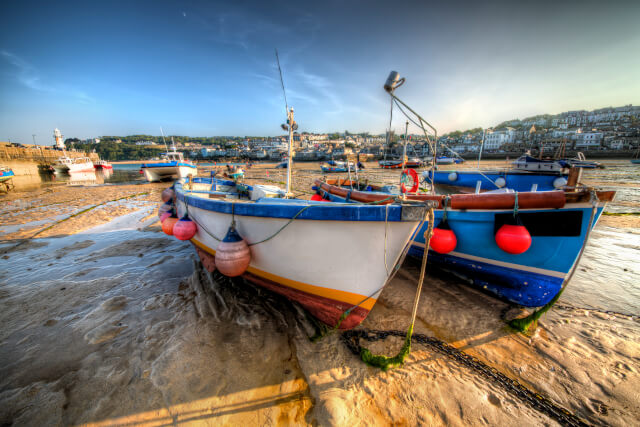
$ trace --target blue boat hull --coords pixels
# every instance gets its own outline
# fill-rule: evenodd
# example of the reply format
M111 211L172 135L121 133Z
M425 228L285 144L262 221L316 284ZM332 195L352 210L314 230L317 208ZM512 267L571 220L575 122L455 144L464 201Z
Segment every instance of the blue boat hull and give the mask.
M428 175L429 180L435 175L433 179L436 184L444 185L458 188L475 189L478 181L481 181L481 190L495 190L498 188L494 183L498 178L502 178L506 181L504 187L520 192L531 191L535 183L537 186L537 191L548 191L555 190L554 181L559 178L566 178L566 175L558 174L539 174L527 172L505 171L488 171L480 173L476 171L458 171L451 170L447 171L435 171L434 175L432 170L424 173Z
M506 211L449 211L447 215L448 223L456 235L458 240L455 250L447 254L440 254L430 250L428 259L430 264L464 278L475 287L491 293L502 299L527 307L537 307L545 305L560 291L575 262L584 243L591 214L592 207L581 207L550 210L523 210L521 216L528 215L531 220L536 213L548 215L568 215L578 222L559 227L549 227L539 224L534 227L528 227L532 235L532 246L523 254L515 255L504 252L497 245L494 238L496 215ZM427 223L416 234L408 255L422 258L424 251L424 234L428 227ZM439 223L443 215L443 211L435 211L435 225ZM603 207L598 207L594 224L601 214ZM562 232L557 232L564 227L568 231Z
M14 177L15 176L13 171L11 170L7 170L9 171L0 171L0 182L4 182Z
M473 286L515 304L527 307L540 307L552 300L562 288L564 282L574 266L586 237L592 210L591 205L583 204L557 209L541 209L521 210L520 215L532 236L532 245L524 254L515 255L504 252L497 245L494 238L497 225L505 215L513 215L511 210L480 211L476 210L448 210L447 221L457 238L457 247L449 254L440 254L430 249L428 263L462 278ZM424 233L428 230L428 222L415 233L408 255L422 259L425 245ZM443 210L435 210L435 225L439 224L444 214ZM594 227L601 214L604 206L599 204L593 222ZM324 192L333 201L345 201L341 197Z

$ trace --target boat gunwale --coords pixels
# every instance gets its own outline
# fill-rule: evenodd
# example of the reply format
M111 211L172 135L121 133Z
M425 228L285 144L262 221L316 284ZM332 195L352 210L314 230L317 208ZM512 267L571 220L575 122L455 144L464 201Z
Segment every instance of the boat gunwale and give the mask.
M411 222L420 220L412 218L403 219L402 210L408 207L423 207L419 205L409 206L399 204L387 205L382 204L370 205L356 204L345 202L318 202L293 198L290 202L283 202L287 199L276 199L262 198L256 201L211 199L198 196L190 196L189 191L183 188L181 183L176 183L175 190L177 200L196 208L208 211L241 216L287 219L291 219L299 213L295 220L341 221L357 222L361 221L376 222Z

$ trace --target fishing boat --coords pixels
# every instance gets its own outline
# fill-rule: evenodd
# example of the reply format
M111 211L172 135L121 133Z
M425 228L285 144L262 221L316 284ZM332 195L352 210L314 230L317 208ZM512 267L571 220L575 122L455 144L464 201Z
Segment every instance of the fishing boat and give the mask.
M191 162L184 160L183 153L177 151L174 143L172 146L172 150L162 154L162 161L153 163L142 163L141 170L148 182L155 182L175 178L183 178L189 176L193 176L197 175L197 167Z
M632 164L640 164L640 146L636 151L636 152L634 156L630 161Z
M320 166L323 173L329 173L350 172L355 172L357 166L353 162L331 161L324 164Z
M439 226L446 216L446 222L458 242L450 252L442 253L431 250L429 254L429 263L463 278L475 286L513 303L528 307L543 306L553 299L563 287L576 263L589 231L597 222L607 202L613 200L615 191L601 191L593 192L587 189L575 192L556 191L516 193L511 191L496 193L440 195L415 194L406 196L407 200L421 201L436 200L440 206L435 212L435 227ZM318 180L314 186L326 200L337 201L392 203L401 197L380 191L365 191L332 185ZM499 247L496 241L496 231L513 219L517 193L517 214L531 237L530 247L524 252L519 254L508 253ZM425 246L424 234L428 223L414 235L409 255L422 258Z
M379 166L384 169L403 169L403 162L400 158L399 160L379 160ZM423 166L423 162L417 158L413 158L405 160L404 165L405 168L419 168Z
M415 182L410 191L405 187L404 172L401 182L402 194L395 194L381 191L366 183L362 186L357 181L339 186L316 179L314 187L324 201L393 205L400 202L412 201L435 202L434 228L430 243L429 262L466 280L470 284L515 304L527 307L541 307L553 302L570 279L584 250L591 230L597 222L607 202L613 200L615 191L597 191L577 184L579 173L570 175L571 185L562 190L529 192L516 192L507 188L476 194L436 194L433 186L430 194L417 193L418 186ZM394 90L405 82L395 71L390 74L384 87L395 103L400 104L413 114L412 122L418 124L427 137L427 126L432 130L437 142L437 130L394 94ZM426 247L424 235L430 224L424 224L413 237L409 255L422 257Z
M0 183L3 183L12 179L15 175L12 169L8 167L1 165L0 166Z
M455 159L453 157L439 156L437 157L436 158L436 164L447 165L453 164L455 163Z
M61 174L65 173L82 172L94 171L94 166L92 161L87 157L81 157L71 158L67 156L65 151L65 156L59 158L53 166L56 173Z
M111 164L104 160L98 160L93 163L95 169L100 169L104 170L109 169L113 170L113 166Z
M286 192L274 186L251 185L213 178L189 178L179 180L174 187L175 201L178 217L188 217L197 227L187 236L195 246L204 266L210 270L215 268L230 276L241 275L249 281L282 295L300 304L319 320L331 326L347 329L355 327L367 316L390 277L395 266L406 253L412 235L424 220L426 213L425 204L398 204L391 206L362 205L304 200L291 198L291 156L289 156ZM290 147L293 139L293 109L288 110L287 127L290 131ZM163 227L177 227L180 221L164 218Z
M516 191L549 191L561 188L567 184L567 174L559 172L536 172L518 171L510 169L502 170L427 170L422 173L424 179L437 185L444 191L453 192L489 191L503 188L507 188Z

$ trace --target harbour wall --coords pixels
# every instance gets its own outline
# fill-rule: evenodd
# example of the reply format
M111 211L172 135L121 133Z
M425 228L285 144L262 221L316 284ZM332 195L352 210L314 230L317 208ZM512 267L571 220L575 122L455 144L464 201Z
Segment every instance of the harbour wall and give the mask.
M5 166L11 168L16 176L39 176L39 165L49 165L55 163L59 157L64 155L63 151L53 149L49 147L16 147L0 145L0 163ZM88 157L93 161L99 160L98 154L94 153L87 154L83 152L70 151L66 151L66 155L71 158L84 157Z

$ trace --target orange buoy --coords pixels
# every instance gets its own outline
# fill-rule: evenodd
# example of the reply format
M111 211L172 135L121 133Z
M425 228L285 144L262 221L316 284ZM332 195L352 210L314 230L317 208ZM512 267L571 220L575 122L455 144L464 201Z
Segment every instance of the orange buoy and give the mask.
M196 234L197 230L196 224L185 215L185 216L176 223L173 228L173 234L177 239L182 240L189 240Z
M160 217L160 221L161 223L165 221L164 220L172 216L172 212L164 212Z
M178 221L178 217L172 216L170 217L165 219L162 223L162 229L165 234L169 235L173 235L173 230L175 225Z
M250 249L245 240L240 236L232 225L224 239L217 247L215 259L216 268L224 275L230 277L235 277L244 273L248 268L251 258L251 254Z
M174 198L175 194L175 193L172 186L168 188L164 189L161 194L162 201L164 202L168 202L170 201Z
M310 200L315 201L322 201L324 200L323 197L316 193L316 194L313 195Z
M520 254L526 252L531 245L532 240L530 234L522 222L517 214L510 223L506 223L500 227L495 236L495 240L498 246L504 251L511 254Z
M455 234L448 224L447 220L443 220L433 229L433 233L429 243L431 249L442 254L446 254L454 250L457 245L457 238Z

